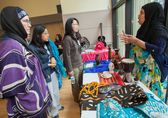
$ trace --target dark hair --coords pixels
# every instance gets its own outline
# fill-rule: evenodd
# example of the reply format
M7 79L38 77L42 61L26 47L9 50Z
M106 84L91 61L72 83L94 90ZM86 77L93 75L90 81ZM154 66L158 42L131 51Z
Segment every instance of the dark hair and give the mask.
M77 40L75 39L80 40L81 38L81 36L79 32L76 32L76 37L74 37L74 32L72 28L72 24L74 20L77 21L78 25L79 23L79 21L75 18L70 18L66 21L65 28L65 34L64 38L67 34L68 35L72 37L72 39Z
M61 34L56 34L56 36L55 41L62 41L62 37ZM57 39L58 39L59 40L57 40Z
M38 47L43 47L44 43L41 37L42 33L45 31L46 27L42 25L38 25L34 27L32 39L31 44L32 44Z
M70 18L66 21L65 28L65 35L72 35L73 33L72 24L74 20L77 21L78 25L79 23L79 21L75 18Z

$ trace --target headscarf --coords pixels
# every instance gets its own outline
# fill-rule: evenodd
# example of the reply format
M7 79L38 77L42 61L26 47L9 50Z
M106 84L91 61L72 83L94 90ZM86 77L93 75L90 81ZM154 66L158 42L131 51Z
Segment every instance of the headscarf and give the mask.
M149 3L143 6L142 8L145 12L145 20L144 22L139 29L137 33L137 38L138 38L146 42L151 43L155 41L156 39L161 37L165 39L168 39L168 30L164 25L165 16L164 15L164 11L162 7L159 3L155 2L151 2L153 3Z
M27 44L25 39L27 38L27 34L21 22L21 19L26 16L28 15L24 10L18 7L10 7L12 6L3 8L0 15L1 15L0 20L1 20L1 24L2 28L7 36L14 39L15 40L16 40L20 43L25 46L25 48L29 49L28 44Z

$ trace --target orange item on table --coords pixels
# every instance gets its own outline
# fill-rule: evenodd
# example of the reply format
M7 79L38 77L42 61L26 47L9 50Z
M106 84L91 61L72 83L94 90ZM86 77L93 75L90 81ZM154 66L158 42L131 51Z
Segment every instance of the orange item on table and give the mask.
M115 83L122 86L124 85L124 83L122 79L118 73L116 72L114 72L112 76L108 78L106 78L102 77L103 73L98 73L100 83L105 84L103 85L108 85L114 83Z

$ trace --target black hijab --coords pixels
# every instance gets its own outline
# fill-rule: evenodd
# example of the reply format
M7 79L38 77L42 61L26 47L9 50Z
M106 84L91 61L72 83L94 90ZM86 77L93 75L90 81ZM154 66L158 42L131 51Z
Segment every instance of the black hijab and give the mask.
M146 42L152 43L153 42L158 38L163 37L161 38L168 39L168 31L166 27L164 25L165 16L164 15L164 11L162 7L159 3L155 2L151 2L153 3L149 3L143 6L142 8L145 12L145 22L142 24L137 33L137 38L138 38Z
M2 16L0 18L1 22L1 26L5 33L4 35L6 36L6 35L11 38L18 41L20 43L25 46L25 48L29 49L30 50L27 43L25 39L27 38L27 34L20 20L24 17L27 16L27 13L22 9L18 7L7 7L3 8L0 15Z

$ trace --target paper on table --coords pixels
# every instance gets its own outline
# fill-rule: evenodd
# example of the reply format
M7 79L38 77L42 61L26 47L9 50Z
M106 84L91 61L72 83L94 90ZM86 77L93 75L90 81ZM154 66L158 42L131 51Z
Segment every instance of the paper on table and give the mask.
M94 63L89 63L84 66L87 68L92 68L94 65Z
M93 82L98 82L99 84L99 78L97 73L84 73L83 76L83 85Z
M83 110L81 114L81 118L96 118L96 111L85 111Z

